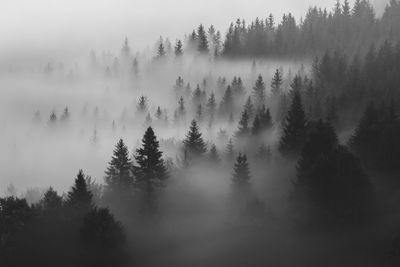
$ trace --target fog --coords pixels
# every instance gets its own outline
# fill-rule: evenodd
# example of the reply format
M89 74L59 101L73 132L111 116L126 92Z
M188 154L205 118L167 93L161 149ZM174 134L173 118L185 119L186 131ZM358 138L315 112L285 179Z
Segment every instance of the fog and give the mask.
M262 18L272 13L278 22L284 13L292 12L298 21L306 12L308 7L316 6L332 10L335 0L252 0L248 2L237 0L227 0L215 1L211 0L197 1L174 0L170 1L156 0L149 1L129 0L84 0L40 0L36 1L24 0L1 0L2 6L0 10L0 49L1 67L11 62L15 64L16 59L31 63L51 59L67 58L74 59L86 55L86 51L93 49L97 51L108 50L115 51L120 48L120 42L127 35L134 50L142 50L153 43L159 36L168 37L173 43L176 38L182 39L183 35L189 33L202 22L207 27L212 24L224 35L228 25L239 17L251 22L256 16ZM384 7L389 0L372 0L378 15L383 11Z

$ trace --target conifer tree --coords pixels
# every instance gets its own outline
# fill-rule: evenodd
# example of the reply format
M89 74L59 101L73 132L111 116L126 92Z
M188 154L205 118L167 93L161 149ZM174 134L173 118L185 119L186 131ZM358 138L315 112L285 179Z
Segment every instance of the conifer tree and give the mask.
M166 53L163 42L162 43L162 39L160 36L160 40L157 50L157 56L158 58L162 58L165 57Z
M207 106L208 112L211 118L213 118L216 110L217 104L216 105L215 94L213 93L211 93L209 98L207 102Z
M257 114L260 120L260 124L261 128L262 131L269 130L273 125L272 119L269 108L267 110L264 104L262 106L259 110L258 108Z
M299 90L293 90L293 97L291 105L283 125L283 132L280 140L279 147L280 152L285 155L294 154L294 155L300 152L303 145L305 141L306 135L306 119L301 97Z
M49 211L55 211L61 208L62 206L62 197L58 195L56 191L51 187L45 192L45 193L43 197L40 202L40 205L44 210Z
M217 149L215 145L216 144L213 144L210 149L209 154L208 156L210 161L212 162L210 163L214 163L214 164L219 162L220 160Z
M222 114L226 114L230 113L234 106L234 102L232 93L231 86L229 85L226 90L222 99L220 106L220 110Z
M92 205L92 194L87 186L85 176L82 170L79 170L73 186L67 195L66 205L71 208L73 209L80 210L88 210Z
M234 167L234 173L232 179L233 183L235 186L243 188L244 187L249 186L251 177L248 161L247 163L247 156L244 154L243 156L240 152L237 158Z
M242 113L242 114L241 118L239 122L238 129L235 136L238 138L242 138L247 136L250 132L249 123L249 117L246 111L244 110Z
M70 113L68 107L65 107L65 108L62 115L60 119L62 121L68 121L70 117Z
M50 116L49 121L49 123L50 125L55 123L57 121L57 117L54 111L53 111Z
M159 105L156 111L155 116L157 119L158 120L160 120L162 116L162 111L160 107Z
M199 25L197 33L198 41L198 51L202 54L207 54L209 51L208 41L207 38L206 33L202 24Z
M162 153L159 149L159 144L152 128L150 126L144 135L141 148L136 150L136 155L134 156L136 164L133 167L133 171L135 175L135 186L145 191L145 193L149 196L158 188L163 187L163 181L168 178L167 172L164 161L162 158Z
M191 123L190 129L184 141L183 142L184 146L184 150L188 152L190 156L194 156L195 157L203 155L206 151L206 145L204 141L197 125L197 123L194 119Z
M247 113L250 119L252 119L254 115L254 106L252 102L251 97L249 96L244 107L244 109Z
M141 96L138 101L137 108L138 113L144 114L143 113L147 112L148 107L147 98L145 96Z
M253 93L255 101L256 107L260 107L261 106L265 103L266 97L266 89L265 84L261 75L261 73L258 77L254 87L253 88Z
M179 107L178 105L178 115L182 117L186 114L186 112L184 100L182 96L181 96L178 103Z
M280 69L277 69L272 80L271 85L271 90L273 95L279 95L281 92L282 80L282 76L279 70Z
M202 106L200 103L197 108L196 114L197 120L200 124L201 123L203 119L203 111Z
M124 143L124 142L121 138L114 149L112 158L107 169L105 173L106 174L105 179L106 186L105 187L106 193L117 194L123 191L128 191L131 187L133 183L133 178L131 174L131 161L129 157L128 149Z
M174 51L175 52L175 56L177 57L181 57L183 54L183 48L182 48L183 46L181 40L178 40L176 43Z

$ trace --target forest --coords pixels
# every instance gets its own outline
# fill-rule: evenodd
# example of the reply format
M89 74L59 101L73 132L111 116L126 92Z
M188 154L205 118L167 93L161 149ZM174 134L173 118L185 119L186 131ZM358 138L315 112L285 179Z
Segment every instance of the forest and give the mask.
M382 14L377 15L369 0L335 1L331 10L311 6L299 21L289 12L278 19L272 14L248 22L240 18L221 30L201 24L174 42L161 36L143 51L133 51L129 37L121 40L121 50L86 51L87 56L78 60L52 58L32 67L13 65L0 69L0 228L0 266L400 266L400 0L390 0Z

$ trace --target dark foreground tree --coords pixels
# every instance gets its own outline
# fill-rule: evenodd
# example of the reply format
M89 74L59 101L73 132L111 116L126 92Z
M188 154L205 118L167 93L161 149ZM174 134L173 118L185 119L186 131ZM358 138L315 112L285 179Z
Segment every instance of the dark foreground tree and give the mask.
M168 178L166 167L163 159L162 158L162 153L159 149L159 144L152 128L149 127L146 132L142 140L142 147L136 150L136 155L134 156L136 164L133 167L133 171L135 175L135 187L142 191L146 197L146 205L149 205L149 208L152 208L153 201L155 196L154 194L156 190L164 186L163 182Z
M319 121L312 126L301 154L301 157L298 163L296 189L310 199L313 206L323 213L328 214L337 218L343 218L362 219L362 215L366 215L370 207L371 187L369 179L361 167L358 159L345 147L338 144L337 136L330 124Z
M283 132L280 140L279 147L280 152L284 155L296 155L300 152L305 141L306 135L306 118L302 102L301 96L299 90L295 89L293 92L293 100L285 120L283 127Z
M74 211L79 211L86 212L91 208L92 204L92 194L89 189L87 184L86 183L85 175L82 170L79 170L73 186L67 195L66 205Z

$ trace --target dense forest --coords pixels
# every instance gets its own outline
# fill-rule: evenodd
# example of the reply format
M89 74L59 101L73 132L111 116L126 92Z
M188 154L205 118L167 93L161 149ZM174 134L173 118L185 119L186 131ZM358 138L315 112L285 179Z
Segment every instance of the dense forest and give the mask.
M174 44L161 36L150 50L133 52L127 37L117 53L91 51L88 58L72 65L52 59L44 66L29 70L13 68L0 76L9 83L4 95L11 96L1 104L0 146L4 155L0 157L4 189L0 196L0 266L327 266L399 266L400 259L400 1L392 0L379 18L368 0L356 0L354 4L337 1L331 12L314 6L298 23L289 12L278 23L272 14L248 23L241 19L229 25L225 35L211 25L207 30L202 24ZM7 185L6 177L21 176L22 182ZM28 100L14 103L17 94L23 94ZM27 164L26 172L16 171Z

